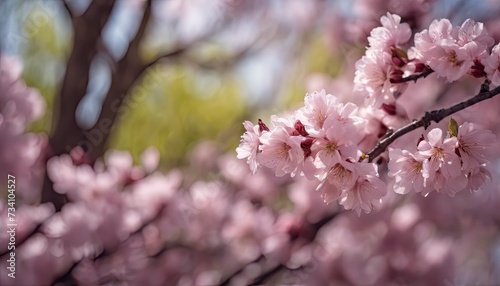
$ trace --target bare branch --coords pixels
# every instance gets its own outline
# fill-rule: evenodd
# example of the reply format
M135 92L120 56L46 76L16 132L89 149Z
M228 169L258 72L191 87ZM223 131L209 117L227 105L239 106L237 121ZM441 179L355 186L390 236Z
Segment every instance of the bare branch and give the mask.
M419 120L413 122L395 131L393 134L382 140L369 152L365 155L368 157L368 161L371 162L385 151L396 139L408 133L421 127L427 128L431 123L433 121L437 123L448 116L480 102L492 98L500 93L500 85L488 92L486 86L489 80L486 80L478 94L467 100L454 105L448 108L426 112L424 116Z
M143 71L152 66L158 63L163 60L172 58L179 55L184 53L186 51L191 47L191 44L183 46L180 46L170 51L163 54L158 55L157 57L147 63L143 65L142 69Z

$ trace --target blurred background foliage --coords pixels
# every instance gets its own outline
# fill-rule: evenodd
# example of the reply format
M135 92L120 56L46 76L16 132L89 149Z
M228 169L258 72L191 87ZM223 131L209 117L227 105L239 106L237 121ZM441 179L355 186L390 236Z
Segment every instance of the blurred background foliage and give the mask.
M312 72L320 72L335 76L340 67L338 57L327 48L321 33L315 33L304 42L296 59L298 63L295 69L284 77L283 82L279 84L278 93L268 106L252 103L245 99L244 85L232 67L216 68L201 68L183 60L161 66L161 72L153 67L145 73L156 80L152 86L148 85L147 96L134 95L146 79L139 79L132 91L132 96L120 112L119 120L111 136L109 147L122 150L129 150L136 161L142 151L149 146L156 146L161 154L161 166L165 169L185 165L188 161L186 156L198 142L205 140L214 141L220 152L233 152L243 131L242 122L248 119L256 121L258 116L265 117L301 103L306 92L305 77ZM42 1L6 1L3 6L11 5L10 10L10 20L18 23L10 26L10 38L18 39L16 47L24 65L23 77L28 86L38 89L46 100L47 108L44 117L30 126L30 131L50 133L54 97L59 90L67 58L71 48L71 35L68 17L62 11L51 11L55 6ZM209 56L216 58L220 56L220 52L215 47ZM154 48L145 47L146 54ZM54 17L46 17L42 15L57 15Z

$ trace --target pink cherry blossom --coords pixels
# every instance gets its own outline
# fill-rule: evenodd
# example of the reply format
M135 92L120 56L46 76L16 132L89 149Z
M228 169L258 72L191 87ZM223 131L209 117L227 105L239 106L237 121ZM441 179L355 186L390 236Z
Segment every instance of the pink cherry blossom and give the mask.
M323 130L326 131L333 128L337 130L341 129L348 134L349 138L352 142L357 143L362 138L360 133L365 123L365 119L361 118L358 114L358 107L354 104L349 102L345 104L340 103L334 106L332 114L326 119L324 123Z
M151 173L157 169L159 164L160 158L160 154L157 148L153 147L149 147L142 153L141 154L140 159L146 173Z
M368 50L366 54L359 60L355 64L356 69L354 81L354 89L357 91L366 92L368 101L374 108L380 107L382 103L391 99L401 86L398 86L391 84L390 80L393 69L390 59L390 55L378 53L372 50Z
M259 125L254 125L249 121L245 121L243 124L246 130L246 132L242 135L240 145L236 148L237 154L237 159L243 159L247 158L247 162L249 165L252 172L255 173L258 167L257 162L257 154L259 153L260 139L261 132L259 129Z
M317 190L321 192L321 195L325 202L326 203L331 203L339 198L343 191L347 190L352 189L359 175L355 163L347 161L339 161L320 176L321 183L318 185Z
M305 124L311 126L313 129L318 130L322 128L324 122L333 112L334 107L339 103L335 96L326 93L324 89L319 92L315 92L306 94L304 101L304 107L300 108L297 113L298 118Z
M425 63L430 67L441 77L445 77L448 82L456 81L465 75L473 65L474 60L480 61L488 56L486 50L493 44L493 40L484 29L482 23L477 23L469 19L464 22L461 27L454 27L449 20L445 19L433 21L428 30L415 34L415 47L412 51L419 60ZM481 72L476 75L481 77Z
M496 136L491 131L478 129L476 125L472 123L465 122L459 127L457 136L458 144L458 148L462 162L462 169L467 172L472 169L476 168L489 161L485 156L485 150L495 143Z
M382 51L390 52L390 48L394 47L398 47L407 43L410 39L412 35L411 29L408 23L401 23L401 16L388 13L381 17L380 21L382 25L381 27L374 28L371 32L368 38L369 43L370 47Z
M430 58L426 53L438 47L442 40L454 40L454 36L457 32L458 27L454 27L448 19L441 19L439 20L435 20L430 24L429 28L415 34L414 37L415 46L417 54L420 59L428 60Z
M427 53L428 59L426 62L440 77L445 77L449 83L457 80L464 76L469 70L473 63L473 59L466 49L460 46L453 41L449 40L441 40L439 47L431 50Z
M467 177L464 173L460 173L458 176L450 178L442 172L442 169L438 169L433 177L432 181L425 180L426 186L430 187L429 192L434 190L439 193L443 193L448 195L451 197L455 196L455 194L463 190L467 187L468 181ZM426 196L429 194L422 192L422 195Z
M458 192L466 188L467 184L467 174L462 172L462 168L460 158L457 154L458 142L456 137L452 137L443 139L441 129L435 128L428 133L428 141L424 140L419 143L418 148L418 154L427 158L423 161L422 174L424 178L425 193L421 193L426 196L430 191L434 191L446 193L450 196L454 196Z
M418 148L419 154L428 158L428 159L424 161L423 166L422 173L425 179L425 184L426 186L434 180L437 171L440 170L445 179L450 179L461 175L461 170L460 159L455 152L457 141L455 137L447 138L443 140L442 133L442 129L436 128L430 131L427 136L429 141L425 140L419 143Z
M424 178L422 173L424 160L428 157L421 156L419 153L415 154L410 153L408 150L395 149L389 148L389 157L390 159L388 167L389 169L388 176L394 178L394 192L401 194L406 194L411 191L428 193L423 189L430 189L424 186Z
M263 134L260 139L263 145L261 147L262 151L258 158L258 162L264 166L275 169L276 176L282 176L288 173L295 174L297 169L297 167L304 158L304 153L300 146L302 138L298 136L290 136L287 131L283 128L278 127L271 131Z
M224 227L222 235L224 239L231 247L239 259L247 262L253 260L258 257L261 252L261 248L260 244L262 240L271 235L273 231L273 224L275 219L270 210L266 208L255 209L253 205L248 201L240 201L231 209L230 218ZM242 248L246 251L241 252Z
M467 173L467 177L468 181L467 188L471 191L476 191L481 190L481 189L487 182L492 180L492 175L490 171L485 167L481 166L479 166L472 169Z
M463 124L457 127L452 120L446 135L439 108L463 103L479 91L480 79L468 78L456 84L445 83L458 80L466 74L499 83L500 48L489 49L493 42L481 23L468 20L455 28L448 19L436 20L413 40L416 46L407 51L405 45L412 41L410 28L417 30L428 18L420 18L434 0L354 0L352 18L357 16L356 6L365 5L363 26L370 29L382 11L401 11L401 16L388 13L380 19L381 26L372 30L366 54L353 69L360 50L347 50L348 45L359 47L367 43L344 43L338 26L333 66L343 83L329 75L323 77L317 92L306 94L303 107L270 117L270 129L259 119L258 123L244 122L245 131L236 152L221 155L214 143L199 142L182 168L163 173L159 168L159 151L150 147L139 157L141 165L134 165L135 153L111 150L94 163L78 147L62 155L45 154L44 137L26 133L30 124L42 115L44 105L40 95L23 84L20 67L0 56L0 176L13 171L19 184L19 198L14 205L3 196L0 200L0 245L12 241L9 213L15 212L15 228L17 275L15 280L8 276L9 252L3 249L0 254L0 285L319 285L423 285L497 283L498 250L500 190L498 180L500 161L495 135L500 132L498 125L498 102L490 100L454 114ZM36 179L45 165L54 191L65 197L61 211L50 202L41 204ZM298 29L305 34L318 23L310 8ZM258 6L243 0L244 5L237 5L238 16L244 17ZM294 17L289 17L276 31L293 31ZM427 122L439 127L427 132L423 128L404 133ZM294 15L304 16L300 10L303 0L293 0ZM242 1L224 0L220 8L225 9ZM269 14L283 15L281 5L274 5ZM251 46L251 57L257 56L263 45ZM279 40L277 51L287 53ZM424 119L409 125L411 118ZM406 83L408 76L419 81ZM361 219L361 212L372 214ZM494 130L485 132L479 125ZM492 86L490 95L499 91ZM317 6L326 10L332 5ZM256 18L265 19L260 12ZM435 115L432 122L425 121Z
M372 209L375 203L380 201L387 193L387 188L384 182L378 177L377 168L375 164L365 163L360 163L356 165L359 175L353 187L345 191L340 195L339 204L343 205L346 210L354 209L359 216L362 209L365 213L369 213Z
M26 131L30 124L38 119L43 115L45 108L45 101L37 90L27 87L21 76L22 74L22 66L18 58L6 56L0 53L0 165L0 177L6 178L8 174L15 176L17 180L16 191L18 200L30 203L38 201L40 195L39 191L43 177L44 163L43 161L48 139L42 134L27 133Z
M483 51L491 47L495 43L494 39L490 36L485 28L484 29L484 24L480 22L476 22L471 19L467 19L461 26L458 31L458 36L457 43L462 46L466 46L472 43L480 47Z
M493 85L497 86L500 85L500 44L496 44L493 48L490 56L489 57L482 60L482 63L485 67L485 71L488 77L491 81Z
M317 158L328 168L332 167L334 164L339 162L344 159L349 158L356 160L357 158L357 147L351 139L351 135L359 135L359 133L352 133L347 132L344 128L340 128L330 127L326 132L325 137L317 139L315 143L312 147L312 151L316 154Z

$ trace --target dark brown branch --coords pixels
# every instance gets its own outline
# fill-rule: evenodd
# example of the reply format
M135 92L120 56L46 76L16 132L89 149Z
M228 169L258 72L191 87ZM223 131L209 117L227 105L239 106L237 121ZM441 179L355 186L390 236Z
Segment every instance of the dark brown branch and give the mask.
M157 57L147 63L143 65L142 69L145 70L150 67L158 63L163 60L170 59L183 53L188 50L188 48L192 45L188 45L184 46L180 46L171 50L171 51L158 55Z
M127 94L133 85L143 72L143 63L141 59L139 49L147 28L151 15L152 0L148 0L146 4L143 15L137 33L131 41L123 58L116 63L116 68L112 72L111 85L105 98L99 118L93 128L86 133L89 137L86 138L87 144L90 148L87 152L92 162L103 155L107 140L111 132L110 128L116 120L119 108L123 103ZM100 135L96 138L88 138L96 134Z
M390 82L394 84L399 83L403 83L411 81L416 82L418 79L426 77L434 72L434 70L427 68L422 72L418 74L414 74L397 80L393 79L390 80Z
M427 128L431 123L433 121L437 123L448 116L480 102L500 94L500 85L490 91L483 91L486 89L483 84L480 92L472 98L454 105L448 108L445 108L428 112L419 120L413 122L395 131L393 134L382 140L369 152L365 155L368 157L368 161L371 162L380 155L398 138L408 133L421 127Z
M93 147L88 153L92 162L104 154L107 143L112 131L110 127L115 126L116 120L120 109L129 96L132 88L146 70L162 60L175 58L184 53L200 42L214 35L215 31L206 34L188 43L181 45L169 52L158 56L149 62L145 62L140 58L139 47L144 37L145 31L151 15L151 10L152 0L148 0L143 17L137 33L131 42L123 58L117 63L116 68L112 73L112 81L108 92L105 98L100 115L95 125L85 134L99 134L99 139L97 144L92 144L92 138L87 138L87 146Z
M67 63L65 73L60 91L54 101L54 106L52 120L52 130L49 139L49 149L47 157L58 155L69 152L70 149L78 145L83 138L82 131L77 122L75 114L78 105L83 97L85 96L89 79L89 73L91 62L98 52L98 44L103 27L107 22L116 0L106 0L104 1L93 1L82 15L76 17L72 14L71 22L73 27L73 47ZM41 203L52 202L58 212L65 201L65 197L54 192L52 184L46 173L42 189Z

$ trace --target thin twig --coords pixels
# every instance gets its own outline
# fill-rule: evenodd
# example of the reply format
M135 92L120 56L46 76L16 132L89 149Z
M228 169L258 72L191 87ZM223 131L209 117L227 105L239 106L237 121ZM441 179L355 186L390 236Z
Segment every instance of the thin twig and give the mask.
M390 144L400 137L408 133L421 127L427 128L431 123L433 121L437 123L448 116L464 109L487 99L492 98L500 93L500 85L490 91L483 91L471 98L467 100L454 105L448 108L445 108L428 112L419 120L413 122L397 130L390 136L380 141L371 151L366 154L369 162L371 162L386 150ZM484 85L481 90L485 90Z

